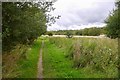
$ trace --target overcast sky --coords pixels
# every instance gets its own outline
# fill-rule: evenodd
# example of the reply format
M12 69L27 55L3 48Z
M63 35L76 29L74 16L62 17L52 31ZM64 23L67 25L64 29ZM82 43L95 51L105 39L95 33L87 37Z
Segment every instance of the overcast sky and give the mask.
M51 26L48 26L47 30L49 31L52 30L67 30L71 29L73 30L86 28L93 27L101 27L105 26L104 20L106 19L110 12L111 11L112 11L115 6L114 2L116 1L114 0L56 0L58 1L54 3L53 7L57 8L52 12L50 13L55 16L60 15L61 15L61 17L56 23Z

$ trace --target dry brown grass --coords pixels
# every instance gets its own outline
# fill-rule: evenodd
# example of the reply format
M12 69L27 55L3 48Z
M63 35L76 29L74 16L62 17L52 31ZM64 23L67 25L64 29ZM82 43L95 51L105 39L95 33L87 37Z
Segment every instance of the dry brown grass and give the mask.
M17 77L19 74L19 70L17 70L18 67L17 62L21 57L22 54L23 56L23 52L25 55L24 51L25 52L27 47L26 47L22 45L17 45L14 50L13 50L10 52L4 52L2 56L2 77L4 78L8 78Z
M82 46L77 40L73 45L73 50L74 48L73 53L73 60L75 64L74 65L74 66L79 67L80 63L79 65L79 62L82 51Z

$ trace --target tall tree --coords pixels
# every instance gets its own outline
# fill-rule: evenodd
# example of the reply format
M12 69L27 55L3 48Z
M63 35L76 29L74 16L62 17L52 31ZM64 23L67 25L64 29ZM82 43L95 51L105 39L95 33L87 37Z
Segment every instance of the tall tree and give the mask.
M45 24L50 23L51 23L55 21L55 18L57 18L57 17L53 17L46 14L46 12L51 12L49 11L54 10L53 6L52 8L53 2L48 2L40 0L42 1L40 2L3 2L2 5L2 35L3 43L2 48L3 46L3 52L4 50L6 51L10 49L16 45L17 44L29 44L33 42L37 37L45 33L46 31L47 25Z
M120 1L118 0L116 3L116 9L114 10L113 11L109 16L106 22L107 24L108 36L112 38L118 38L118 66L117 64L118 70L118 76L120 79L120 73L119 75L120 71Z
M107 30L108 32L107 33L109 37L114 38L120 38L120 1L116 2L116 9L112 11L114 12L110 13L109 17L108 18L105 22L107 23Z

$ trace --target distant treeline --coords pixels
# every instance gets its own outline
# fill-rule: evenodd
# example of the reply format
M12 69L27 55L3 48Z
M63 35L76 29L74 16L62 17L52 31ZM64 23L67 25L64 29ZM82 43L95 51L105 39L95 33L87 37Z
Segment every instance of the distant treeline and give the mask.
M48 34L58 35L66 35L68 32L73 35L77 35L88 36L98 36L102 34L106 34L107 32L106 31L106 27L100 27L102 28L95 27L91 27L93 28L88 28L77 30L64 30L52 31L48 31L46 34L50 35Z

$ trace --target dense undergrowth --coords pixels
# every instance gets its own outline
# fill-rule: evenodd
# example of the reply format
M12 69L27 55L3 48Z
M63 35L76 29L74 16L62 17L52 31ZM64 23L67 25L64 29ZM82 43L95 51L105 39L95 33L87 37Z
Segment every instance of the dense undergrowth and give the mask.
M83 76L86 77L98 77L109 78L118 77L117 62L118 64L118 44L116 39L102 38L94 39L96 38L73 38L69 39L65 38L50 38L48 43L50 44L47 46L54 45L52 49L51 50L47 49L45 50L48 50L47 53L51 53L51 55L48 56L51 57L55 55L57 58L57 53L62 55L63 56L64 54L64 57L60 59L62 59L66 58L70 60L68 61L72 61L71 64L73 64L68 66L73 68L71 69L83 69L79 72L83 71L87 76ZM87 75L88 73L90 74L94 74L91 76ZM54 50L55 45L58 48ZM47 60L44 61L46 61L45 63L47 66ZM53 51L57 51L56 53ZM63 59L63 63L64 65L64 61ZM55 54L52 54L53 52ZM53 60L55 59L54 57ZM48 48L50 48L49 46ZM47 55L46 56L47 58ZM51 62L52 64L52 61ZM69 62L68 63L69 65Z
M7 53L6 55L5 51L2 56L3 60L2 58L2 67L3 65L2 70L2 77L5 78L36 78L37 76L37 65L39 56L39 52L41 45L41 38L37 38L39 39L35 40L33 44L29 46L28 45L24 45L20 44L15 47L12 51L8 52Z

